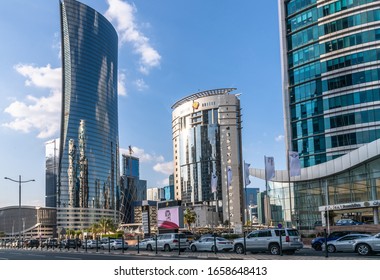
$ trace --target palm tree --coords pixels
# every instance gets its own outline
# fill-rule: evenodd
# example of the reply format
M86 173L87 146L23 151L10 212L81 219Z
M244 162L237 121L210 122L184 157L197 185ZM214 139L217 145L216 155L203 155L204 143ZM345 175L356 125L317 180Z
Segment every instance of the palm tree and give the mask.
M115 231L115 227L113 223L112 219L108 218L101 218L98 223L101 230L103 234L107 234L106 233L111 231Z
M99 224L100 223L96 223L92 224L89 230L92 232L93 238L94 239L96 239L97 235L101 232L101 228Z
M184 216L185 224L187 224L189 231L190 229L190 227L192 223L195 223L196 219L196 213L190 209L188 208L187 208L184 213Z

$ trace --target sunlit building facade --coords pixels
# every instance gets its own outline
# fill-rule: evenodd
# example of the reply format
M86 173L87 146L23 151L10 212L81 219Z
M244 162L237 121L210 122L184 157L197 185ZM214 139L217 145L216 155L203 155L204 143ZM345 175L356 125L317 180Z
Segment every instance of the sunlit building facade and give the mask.
M75 0L61 0L60 5L62 45L62 108L57 199L57 211L58 227L74 229L88 228L92 224L102 218L112 218L116 224L119 217L118 211L120 207L118 121L117 69L118 57L118 36L113 26L105 17L93 9Z
M300 155L301 167L307 167L330 161L373 141L380 138L380 1L373 0L337 0L331 1L309 0L279 0L281 30L283 75L284 109L286 119L286 142L288 151L297 151Z
M53 237L58 237L56 225L56 208L49 207L29 206L23 206L19 208L18 206L0 207L0 240L6 240L10 241L17 240L42 239L43 240ZM19 220L21 216L21 221Z
M299 176L291 177L287 171L276 171L276 176L269 184L270 209L271 213L269 219L273 224L282 223L306 230L314 229L314 225L320 222L329 228L339 218L350 218L375 224L375 228L379 224L380 186L379 150L380 136L380 0L336 0L332 1L310 0L278 0L280 24L284 110L285 118L286 150L298 152L302 169ZM251 175L264 179L264 170L251 169Z
M183 205L190 205L203 204L210 205L218 215L218 222L208 220L207 224L227 224L235 226L241 225L244 219L244 198L242 176L242 151L241 128L241 108L238 94L229 94L236 88L222 88L195 93L180 100L172 106L172 131L174 159L174 196L176 200L181 200ZM215 179L212 183L212 175L215 175Z

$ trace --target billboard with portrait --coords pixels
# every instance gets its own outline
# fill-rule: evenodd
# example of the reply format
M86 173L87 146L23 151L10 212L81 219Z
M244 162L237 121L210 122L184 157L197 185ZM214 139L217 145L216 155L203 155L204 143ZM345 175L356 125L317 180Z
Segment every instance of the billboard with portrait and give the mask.
M179 212L181 208L179 207L167 207L169 208L164 208L158 209L157 217L158 225L158 229L178 229L182 223L180 221L180 214Z

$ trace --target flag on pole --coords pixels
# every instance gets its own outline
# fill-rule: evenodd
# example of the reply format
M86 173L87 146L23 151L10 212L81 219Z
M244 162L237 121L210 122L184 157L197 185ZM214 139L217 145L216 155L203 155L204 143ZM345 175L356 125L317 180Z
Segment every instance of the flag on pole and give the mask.
M275 170L274 161L274 157L266 157L266 156L264 157L265 163L265 174L266 180L269 180L275 177Z
M212 173L211 182L211 192L214 193L217 191L217 186L218 178L215 173Z
M301 175L301 169L299 156L298 152L290 151L289 152L289 167L290 177L297 176Z
M227 166L227 187L228 189L231 185L232 179L232 170L231 166Z
M245 182L245 186L249 185L251 182L249 178L249 170L250 164L244 162L244 166Z

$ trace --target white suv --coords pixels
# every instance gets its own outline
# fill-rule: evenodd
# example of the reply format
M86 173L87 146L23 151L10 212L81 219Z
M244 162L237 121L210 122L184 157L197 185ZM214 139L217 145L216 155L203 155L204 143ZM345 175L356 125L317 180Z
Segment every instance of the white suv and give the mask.
M264 252L269 251L271 255L276 255L280 254L280 232L281 234L282 251L287 254L294 254L296 250L303 248L303 244L298 230L290 228L276 228L272 229L267 229L257 230L250 233L246 236L245 243L243 238L239 238L234 240L234 251L238 254L242 254L247 251L256 252Z
M151 251L156 248L156 243L157 245L157 250L172 251L173 249L177 250L180 249L180 251L185 251L189 244L189 243L185 234L181 233L166 233L164 234L160 234L151 240L147 242L146 249L150 251Z

